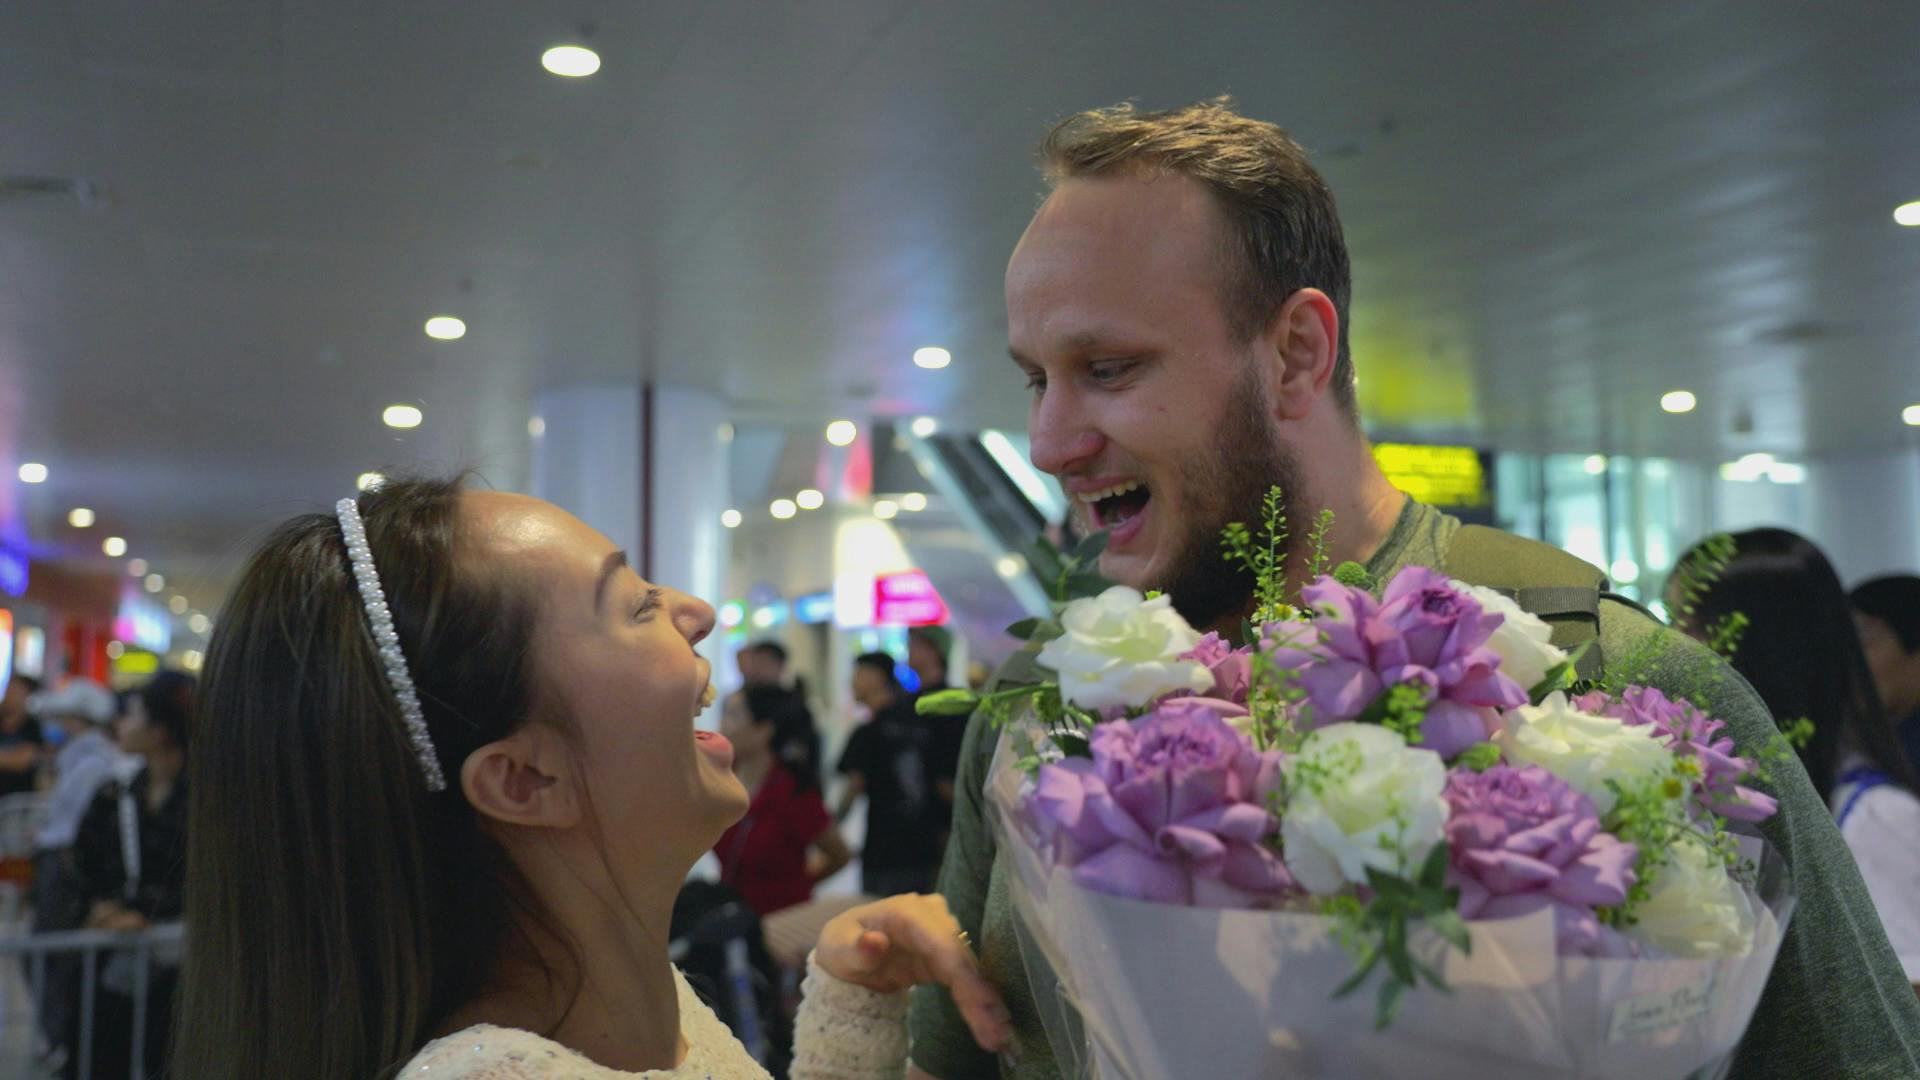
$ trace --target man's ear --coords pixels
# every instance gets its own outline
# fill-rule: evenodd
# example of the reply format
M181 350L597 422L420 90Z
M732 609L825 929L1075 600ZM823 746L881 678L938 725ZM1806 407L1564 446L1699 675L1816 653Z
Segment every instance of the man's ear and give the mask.
M578 823L581 816L576 792L574 759L562 735L542 724L530 722L508 737L479 747L470 754L461 767L460 784L469 801L482 815L504 824L529 827L568 828Z
M1270 322L1261 340L1268 361L1274 408L1279 419L1294 420L1304 418L1327 391L1338 359L1339 316L1331 299L1319 289L1307 288L1291 293Z

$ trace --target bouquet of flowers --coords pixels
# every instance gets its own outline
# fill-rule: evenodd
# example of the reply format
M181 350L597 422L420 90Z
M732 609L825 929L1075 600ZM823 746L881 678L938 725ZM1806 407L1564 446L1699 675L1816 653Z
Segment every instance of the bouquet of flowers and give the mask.
M1312 539L1314 572L1294 603L1286 598L1277 508L1262 539L1235 526L1225 546L1256 573L1255 613L1238 644L1192 629L1164 597L1119 587L1059 605L1054 618L1015 628L1042 643L1036 661L1049 680L980 697L959 691L930 697L927 712L985 708L1005 729L987 784L1001 844L1012 860L1015 922L1054 1050L1071 1076L1216 1076L1452 1076L1679 1077L1729 1061L1762 992L1793 905L1784 867L1769 848L1729 827L1770 817L1774 800L1748 786L1765 764L1742 758L1703 709L1644 685L1575 683L1576 659L1551 645L1549 627L1500 594L1412 566L1376 588L1357 564L1323 574L1324 514ZM1098 552L1097 542L1062 564L1063 583Z

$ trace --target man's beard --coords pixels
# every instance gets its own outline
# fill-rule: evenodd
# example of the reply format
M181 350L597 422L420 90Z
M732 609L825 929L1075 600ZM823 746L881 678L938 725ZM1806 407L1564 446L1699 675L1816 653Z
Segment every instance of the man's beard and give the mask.
M1244 614L1252 601L1255 582L1253 571L1223 555L1221 536L1228 524L1242 522L1258 537L1264 527L1264 499L1276 484L1281 490L1281 510L1295 528L1293 509L1304 496L1296 457L1277 437L1267 410L1268 396L1256 373L1251 373L1233 393L1207 457L1181 463L1180 489L1193 507L1174 548L1165 588L1176 610L1194 627L1204 630L1227 617Z

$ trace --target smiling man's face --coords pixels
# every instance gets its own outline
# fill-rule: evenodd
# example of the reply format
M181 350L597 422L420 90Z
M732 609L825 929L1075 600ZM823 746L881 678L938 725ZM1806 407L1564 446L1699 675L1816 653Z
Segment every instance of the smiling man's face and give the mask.
M1279 437L1263 373L1227 315L1229 250L1220 211L1203 185L1185 176L1125 174L1063 181L1042 207L1012 256L1005 280L1011 354L1034 388L1029 418L1033 463L1061 480L1087 526L1112 532L1100 569L1109 579L1138 588L1165 588L1188 619L1201 626L1244 609L1252 583L1220 557L1219 533L1230 522L1258 523L1262 496L1271 484L1293 492L1298 471Z

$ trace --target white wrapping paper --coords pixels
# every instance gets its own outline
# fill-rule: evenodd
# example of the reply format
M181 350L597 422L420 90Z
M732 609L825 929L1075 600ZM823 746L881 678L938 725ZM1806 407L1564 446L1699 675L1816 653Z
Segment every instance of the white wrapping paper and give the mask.
M1052 1047L1065 1075L1110 1080L1260 1077L1340 1078L1420 1077L1424 1080L1491 1080L1502 1077L1659 1079L1723 1073L1764 988L1794 903L1783 863L1758 840L1742 840L1746 855L1761 864L1756 938L1750 954L1721 960L1596 960L1556 956L1551 915L1470 923L1471 955L1463 955L1432 933L1416 933L1413 948L1443 973L1453 992L1409 991L1390 1029L1374 1030L1374 982L1339 1002L1328 996L1354 970L1354 960L1331 936L1332 920L1317 915L1182 907L1111 897L1073 884L1070 869L1051 866L1013 814L1023 780L1003 742L990 774L989 791L1001 847L1013 864L1012 898L1022 951Z

